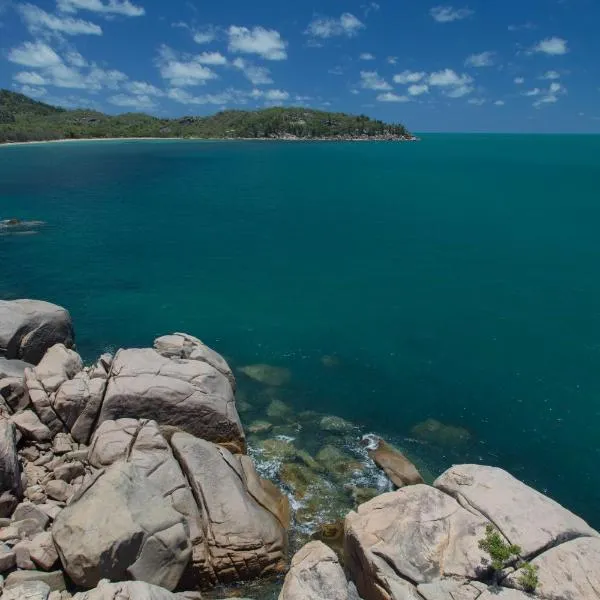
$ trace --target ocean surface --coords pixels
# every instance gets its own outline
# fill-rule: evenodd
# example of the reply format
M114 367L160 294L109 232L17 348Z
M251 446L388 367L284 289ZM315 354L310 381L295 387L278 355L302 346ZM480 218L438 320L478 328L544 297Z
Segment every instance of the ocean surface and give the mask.
M78 349L89 362L102 352L124 346L148 346L157 335L180 330L196 335L225 355L235 368L259 362L290 369L291 379L284 398L296 411L313 410L338 415L394 441L435 475L455 462L478 462L501 466L600 526L600 136L427 135L417 144L152 141L87 142L0 147L0 218L46 221L33 235L0 235L0 298L42 298L68 307L75 321ZM440 443L415 437L412 427L429 418L469 430L467 443Z

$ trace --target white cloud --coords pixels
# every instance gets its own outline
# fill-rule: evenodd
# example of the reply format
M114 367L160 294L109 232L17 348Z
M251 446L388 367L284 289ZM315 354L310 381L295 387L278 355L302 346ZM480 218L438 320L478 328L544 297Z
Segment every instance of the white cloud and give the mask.
M228 31L229 41L229 51L239 53L257 54L268 60L283 60L287 58L286 48L287 44L281 37L280 33L275 30L270 30L259 26L252 29L231 25Z
M24 85L41 86L46 85L46 81L40 74L36 72L31 72L23 71L16 74L13 78L16 81Z
M522 77L517 77L514 79L514 83L518 85L520 85L524 83L525 81L526 80Z
M392 92L386 92L378 95L376 99L381 102L397 102L401 103L410 101L410 97L398 95Z
M489 67L494 65L494 52L488 51L484 52L470 55L465 61L465 66L470 67L476 68Z
M232 62L233 66L241 70L246 78L254 85L265 85L272 84L273 82L268 68L254 65L241 58L237 58Z
M361 81L361 87L365 89L377 90L380 91L391 90L392 86L379 76L376 71L360 71Z
M23 95L24 94L30 97L37 98L44 97L47 93L47 89L40 87L35 87L28 85L23 85L19 87L15 85Z
M201 64L211 65L215 66L227 64L227 60L225 56L224 56L218 52L204 52L195 58Z
M519 25L509 25L508 28L509 31L513 32L521 30L533 30L537 28L537 26L530 22L529 22Z
M537 96L542 93L541 92L540 88L537 88L536 86L536 88L522 92L522 95L529 97Z
M360 93L360 91L356 89L352 89L351 88L350 93L354 95L359 95Z
M373 54L369 53L361 53L359 57L360 60L370 61L375 60L375 56Z
M557 71L551 70L549 71L548 71L540 77L540 79L547 80L553 80L560 79L560 75Z
M416 96L424 94L429 92L429 86L426 84L414 84L409 86L407 90L410 96Z
M451 98L459 98L469 94L475 89L468 85L461 85L451 89L444 92L445 95Z
M75 13L80 10L84 10L106 14L115 14L124 16L135 17L141 16L145 14L144 8L133 4L128 0L108 0L107 5L100 0L57 0L58 9L63 12L70 13Z
M413 72L406 70L401 73L394 75L393 80L395 83L402 84L416 83L422 80L426 76L426 72Z
M465 19L474 14L474 11L468 8L457 9L450 6L437 6L430 9L430 14L434 20L440 23L446 23L455 21Z
M254 89L249 95L253 98L262 98L271 103L280 103L290 98L290 94L286 91L277 89L272 89L264 91L258 89Z
M339 76L343 75L344 72L341 66L336 66L328 70L328 73L334 75Z
M496 106L504 106L505 104L506 103L502 100L498 100L494 102L495 107Z
M128 91L135 95L148 96L155 96L157 97L164 96L164 92L158 88L153 85L146 82L138 81L132 81L125 85Z
M132 108L137 110L141 110L155 108L156 105L153 99L147 95L137 95L131 96L124 94L118 94L108 98L108 102L117 106Z
M459 87L470 83L474 80L467 74L459 75L451 69L445 69L440 71L431 73L428 78L428 82L430 86L451 87Z
M193 36L193 40L198 44L206 44L211 42L215 40L217 36L216 31L211 27L201 31L196 31Z
M65 58L66 58L67 62L76 67L80 68L88 66L88 64L86 60L79 52L75 51L71 51L66 54Z
M363 8L365 17L367 17L368 16L370 12L376 12L380 10L380 5L375 2L371 2L365 5L361 5L361 8Z
M366 26L356 17L352 14L347 12L342 14L339 18L327 17L315 17L309 24L304 33L312 37L325 39L338 36L354 37L362 29Z
M178 88L171 88L168 92L168 97L173 100L183 104L212 105L225 105L229 103L244 104L246 101L242 93L235 90L227 90L223 92L215 94L207 94L199 96L194 96L185 90Z
M389 56L385 59L388 64L395 65L397 64L398 57L394 56Z
M159 54L157 62L161 75L165 79L169 81L170 85L176 88L191 86L203 85L209 80L218 78L217 74L209 68L200 63L197 56L180 58L179 55L167 46L163 45L159 50Z
M542 90L540 97L533 103L534 108L539 108L547 104L553 104L559 101L560 96L567 94L567 90L561 83L557 82L552 82L547 90Z
M554 83L551 83L549 90L552 93L556 93L561 91L564 89L562 85L561 84L557 82L552 82Z
M8 54L8 60L19 65L36 68L43 68L55 65L61 64L61 60L57 53L50 47L46 44L42 42L24 42L21 46L11 49Z
M467 103L472 105L481 106L485 104L486 102L486 100L481 98L472 98L467 101Z
M538 42L532 49L533 52L542 53L549 55L563 55L569 52L567 40L557 37L551 37Z
M67 35L102 35L102 31L101 27L91 22L69 17L60 17L46 12L40 8L31 4L23 4L18 7L20 13L30 33L35 34L49 30L58 33L63 33Z

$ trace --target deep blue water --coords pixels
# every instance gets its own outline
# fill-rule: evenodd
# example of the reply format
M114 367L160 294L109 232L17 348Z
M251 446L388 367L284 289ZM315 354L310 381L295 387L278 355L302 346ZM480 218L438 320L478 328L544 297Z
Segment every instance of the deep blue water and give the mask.
M74 317L79 351L89 360L104 350L130 345L148 345L160 334L182 329L200 337L237 365L261 362L290 367L293 375L290 396L296 408L336 413L397 440L408 435L413 424L430 417L471 430L474 442L458 449L404 442L438 471L457 461L478 461L503 466L600 526L600 270L600 136L428 135L421 143L115 142L36 145L0 148L0 218L36 219L49 223L34 236L0 236L0 298L36 297L66 305ZM327 369L321 362L322 355L338 355L341 365Z

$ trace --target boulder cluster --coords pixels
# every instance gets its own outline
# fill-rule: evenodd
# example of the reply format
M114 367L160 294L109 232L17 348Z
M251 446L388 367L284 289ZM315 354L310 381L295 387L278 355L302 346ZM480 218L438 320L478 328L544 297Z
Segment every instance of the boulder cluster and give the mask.
M479 465L454 465L429 485L406 457L378 438L367 438L369 454L397 489L364 502L346 516L337 553L319 540L307 543L288 561L288 535L291 513L289 499L272 483L260 477L246 451L246 437L235 405L236 380L225 359L196 338L180 333L159 337L149 349L122 349L86 367L74 348L73 328L68 311L42 301L0 301L0 590L2 600L195 600L203 591L221 585L286 574L279 600L527 600L600 600L600 535L575 514L500 469ZM519 554L494 571L481 543L492 528L504 543L518 546ZM329 417L323 427L338 431L345 422ZM535 573L535 586L524 585L523 570Z

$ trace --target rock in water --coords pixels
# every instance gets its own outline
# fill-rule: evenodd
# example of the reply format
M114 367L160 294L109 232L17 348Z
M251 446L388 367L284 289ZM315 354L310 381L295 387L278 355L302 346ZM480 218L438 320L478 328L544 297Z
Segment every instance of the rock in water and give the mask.
M445 424L435 419L428 419L416 425L411 429L411 434L416 438L443 446L455 446L463 444L467 442L472 438L471 434L467 429L457 426Z
M455 497L462 505L480 513L494 524L509 542L520 546L525 557L535 554L546 548L577 537L586 536L596 537L600 535L584 521L554 501L528 486L500 468L478 465L457 465L443 473L434 483L435 487Z
M462 508L456 500L432 487L418 484L382 495L358 507L357 512L350 512L346 518L344 550L345 562L362 598L369 600L390 600L398 598L420 598L415 589L408 581L418 584L430 582L444 576L451 577L476 578L479 573L482 556L478 543L485 535L487 520Z
M291 373L289 369L265 364L257 364L241 367L239 370L247 376L261 383L271 386L282 386L287 384L291 379Z
M233 389L227 377L208 363L203 361L190 359L169 359L152 349L128 349L118 351L113 361L111 374L98 418L98 423L121 418L130 418L155 420L160 426L169 426L217 443L225 444L239 452L245 451L245 437L235 405Z
M335 552L319 541L314 541L307 544L295 554L292 560L290 569L285 578L282 590L279 596L279 600L350 600L354 597Z
M21 479L21 471L18 458L16 445L15 430L14 425L5 419L0 419L0 517L4 518L10 516L23 494Z
M68 312L63 308L53 304L41 301L24 299L26 300L0 301L0 356L4 356L9 359L21 359L30 363L37 364L49 348L60 342L70 348L74 342L74 334L71 318Z
M131 463L118 462L90 483L58 516L53 525L52 534L65 570L76 584L88 588L94 587L102 578L109 578L116 581L130 579L145 581L171 590L175 588L190 559L191 547L188 525L180 513L176 512L148 480L144 472ZM96 535L89 535L91 526Z
M413 485L425 482L421 475L414 465L398 450L377 436L371 435L363 436L363 443L367 448L369 457L384 471L390 480L398 489L408 485Z

